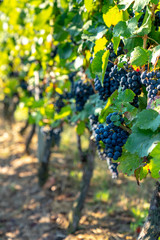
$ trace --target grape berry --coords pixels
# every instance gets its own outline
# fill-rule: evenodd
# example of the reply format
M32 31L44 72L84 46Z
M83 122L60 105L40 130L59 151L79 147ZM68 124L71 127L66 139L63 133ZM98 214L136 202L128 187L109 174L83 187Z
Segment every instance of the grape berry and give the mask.
M75 85L74 95L76 102L76 110L78 111L82 111L84 107L85 104L90 96L94 94L93 88L92 87L90 83L89 82L85 82L85 83L81 80L79 80Z

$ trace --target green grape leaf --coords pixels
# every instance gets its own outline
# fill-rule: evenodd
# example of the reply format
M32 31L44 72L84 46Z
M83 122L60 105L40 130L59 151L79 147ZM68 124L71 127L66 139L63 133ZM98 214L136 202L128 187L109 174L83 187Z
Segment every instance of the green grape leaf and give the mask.
M127 23L126 22L128 28L130 32L130 34L133 34L137 28L138 20L139 17L140 19L140 15L141 15L140 13L138 19L137 17L134 17L128 20ZM137 37L136 35L135 37Z
M84 30L84 34L82 34L81 38L84 39L89 40L91 41L96 40L103 37L106 32L108 31L106 27L103 25L105 24L101 25L97 27L93 26L95 25L89 27L89 29L85 30ZM82 27L84 28L84 26Z
M135 125L132 129L132 133L129 137L125 145L125 147L129 152L133 154L133 153L137 153L140 157L148 156L149 153L155 148L157 144L160 140L160 133L154 133L150 130L147 129L147 130L137 128Z
M140 111L143 111L141 110L146 109L147 105L147 98L144 94L144 96L140 96L138 97L139 103L139 107Z
M125 113L125 112L129 112L135 115L137 111L137 109L129 103L133 101L135 94L132 90L128 89L124 90L126 91L121 91L119 88L119 93L117 98L115 100L113 104L114 105L110 107L115 111L119 111Z
M95 75L92 70L91 65L90 63L88 70L87 68L86 73L88 76L88 78L92 79L90 78L95 78Z
M80 121L77 126L76 130L78 135L82 135L84 133L85 129L85 123L86 122Z
M151 172L151 176L154 178L160 178L160 143L157 144L157 145L150 154L151 159L149 165L148 163L149 167L149 168Z
M151 61L153 65L155 65L157 61L157 58L160 57L160 45L157 46L152 49L152 57Z
M126 10L131 4L134 0L120 0L119 5L121 6L122 5L123 10Z
M136 154L131 154L127 152L123 153L122 155L118 160L120 163L119 167L118 165L118 170L123 172L125 174L129 175L129 176L133 174L134 174L134 172L142 163L142 159Z
M126 10L134 1L133 9L137 12L141 11L150 1L151 0L121 0L119 4L121 7L121 5L123 6L123 10Z
M51 127L55 128L59 126L60 126L61 122L60 120L56 120L58 121L54 121L51 123Z
M137 115L137 119L136 124L139 128L144 129L151 129L152 131L156 131L157 129L160 125L160 116L157 111L156 111L152 109L146 109L144 110Z
M146 64L147 63L149 59L149 55L147 50L143 49L143 48L138 46L138 48L137 46L131 54L131 64L136 66L139 67L137 66L142 66Z
M114 121L119 121L120 119L120 115L112 115L111 117L111 121L116 122Z
M58 49L58 53L60 57L60 58L65 59L67 59L71 56L72 52L72 48L70 43L66 43L59 45Z
M61 26L56 24L54 28L54 33L53 38L58 41L60 41L60 42L65 40L68 36L68 32L61 27Z
M128 89L124 90L126 91L120 91L119 89L119 93L117 90L108 98L107 103L103 110L102 109L101 113L99 117L99 121L102 122L104 122L109 113L114 112L123 112L121 113L129 112L133 114L131 115L136 115L137 111L137 108L136 108L129 103L133 101L135 94L132 90Z
M103 54L106 52L103 50L99 50L101 51L97 52L91 64L92 71L93 73L98 75L101 76L102 70L102 66L103 62L102 60Z
M119 46L120 40L120 36L116 37L113 37L112 41L113 43L113 48L116 54L117 54L117 50Z
M131 33L130 35L130 30L129 30L127 25L125 21L122 21L118 22L115 26L113 30L113 33L114 37L119 37L119 36L127 38L130 37Z
M124 39L124 45L125 43L124 49L128 50L129 52L134 51L132 50L138 46L141 47L143 47L143 39L140 37L134 36L133 34L132 38L126 39Z
M44 104L44 99L40 99L36 101L34 99L34 103L33 101L31 107L33 110L35 108L39 108L43 106Z
M116 98L117 98L118 94L118 91L117 90L108 98L106 106L103 108L99 116L99 120L100 122L104 122L106 121L106 117L107 117L109 113L113 111L111 108L111 106Z
M159 2L159 0L151 0L152 3L157 5Z
M145 166L140 168L139 176L140 180L141 180L147 177L148 173L149 173L148 170L147 165Z
M120 116L121 115L112 115L111 117L111 121L114 122L114 125L119 126L121 125Z
M151 0L135 0L133 7L133 8L136 12L140 12L145 6L147 6L150 1Z
M104 4L102 8L102 12L105 13L109 10L110 7L111 9L111 6L114 6L114 1L112 0L107 0Z
M142 24L140 28L139 28L133 33L141 36L143 36L149 34L151 31L152 24L152 20L151 18L152 14L149 8L147 7L144 19Z
M132 102L135 96L135 94L131 89L127 89L124 91L120 91L118 96L118 100L123 104L124 103Z
M75 123L76 122L80 119L79 114L77 115L72 116L70 121Z
M145 164L144 162L144 166L142 166L135 170L134 174L136 178L136 179L139 183L139 180L145 179L147 176L149 172L148 169L148 164Z

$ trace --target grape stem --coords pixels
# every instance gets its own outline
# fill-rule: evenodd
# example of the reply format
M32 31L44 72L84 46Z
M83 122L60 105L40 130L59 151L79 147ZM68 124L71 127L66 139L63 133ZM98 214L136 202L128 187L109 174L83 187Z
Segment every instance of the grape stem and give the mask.
M156 62L154 66L154 70L155 70L159 60L159 58L158 56Z
M94 84L93 80L94 81L93 79L89 79L92 86L93 90L95 94L98 93L95 89Z
M153 4L151 9L152 15L153 16L151 16L154 21L155 19L155 11L157 8L158 4Z
M145 34L143 37L143 48L146 49L147 49L147 42L148 36ZM142 68L142 71L145 71L145 64Z
M145 34L143 37L143 48L146 49L147 49L147 42L148 36Z
M129 133L130 135L132 133L131 129L130 129L127 127L121 124L120 127L121 128L125 131Z
M160 44L155 40L154 39L147 36L148 39L155 42L158 46Z
M154 42L158 45L160 44L154 39L150 37L149 38L146 34L147 38L148 39ZM134 36L130 37L130 39L137 38L142 38L143 40L143 37L139 35ZM151 46L150 47L151 49Z
M128 72L126 69L120 66L114 62L110 60L107 61L110 62L119 67L123 69L127 72Z

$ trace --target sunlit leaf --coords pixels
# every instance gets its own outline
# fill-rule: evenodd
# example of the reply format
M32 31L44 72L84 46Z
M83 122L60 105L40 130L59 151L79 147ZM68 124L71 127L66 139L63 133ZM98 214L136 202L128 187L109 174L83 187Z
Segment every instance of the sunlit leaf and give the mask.
M104 49L106 45L107 41L106 37L102 37L104 38L101 38L95 41L94 53L95 55L98 51L103 50L104 50Z
M103 14L103 19L106 25L109 27L112 25L116 25L119 21L123 20L123 12L119 10L117 6L113 6L115 7L110 8L108 12L107 10L107 13Z

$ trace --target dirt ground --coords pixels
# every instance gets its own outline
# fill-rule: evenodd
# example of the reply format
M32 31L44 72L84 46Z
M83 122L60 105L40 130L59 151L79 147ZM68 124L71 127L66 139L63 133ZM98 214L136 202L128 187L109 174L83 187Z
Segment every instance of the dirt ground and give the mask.
M133 178L129 179L122 176L115 182L112 180L105 164L96 159L96 166L94 175L80 222L80 229L73 235L67 235L68 219L68 215L77 196L80 186L80 182L82 174L81 167L77 162L73 163L72 156L68 155L69 151L62 146L64 150L54 149L51 158L50 175L52 175L43 189L39 188L37 177L38 162L36 154L37 142L35 135L31 145L31 154L27 155L24 153L26 137L19 134L19 132L24 123L15 123L11 126L1 117L0 124L0 240L62 240L60 239L72 240L135 240L139 229L139 225L135 230L131 229L131 225L138 221L141 212L145 212L149 205L150 192L149 189L153 186L153 182L149 180L144 187L139 188ZM132 213L136 212L136 217Z

